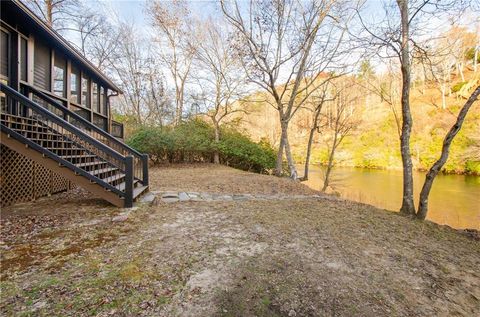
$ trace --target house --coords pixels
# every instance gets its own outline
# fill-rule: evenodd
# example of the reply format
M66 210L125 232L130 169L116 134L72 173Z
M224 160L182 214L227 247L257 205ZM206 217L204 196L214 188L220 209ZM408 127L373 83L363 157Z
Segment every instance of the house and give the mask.
M1 205L4 206L67 190L73 186L79 186L117 206L131 207L135 199L148 190L148 157L123 143L123 126L112 119L110 105L111 98L122 92L119 88L62 37L17 0L1 0L0 82L1 122Z

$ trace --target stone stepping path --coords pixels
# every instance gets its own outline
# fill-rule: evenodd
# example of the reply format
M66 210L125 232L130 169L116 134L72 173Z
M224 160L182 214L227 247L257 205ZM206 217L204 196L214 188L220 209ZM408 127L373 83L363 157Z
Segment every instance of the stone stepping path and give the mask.
M190 201L201 202L224 201L234 201L257 200L276 200L299 199L317 199L321 198L324 199L328 197L327 195L293 195L277 194L273 195L257 194L223 194L217 193L197 192L167 191L163 192L159 191L154 191L153 193L162 201L167 203L184 202Z

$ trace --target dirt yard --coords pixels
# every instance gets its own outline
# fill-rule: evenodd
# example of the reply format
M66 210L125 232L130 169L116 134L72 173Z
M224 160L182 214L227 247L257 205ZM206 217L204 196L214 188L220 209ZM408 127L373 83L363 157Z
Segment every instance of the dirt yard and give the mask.
M480 316L480 242L450 228L411 220L394 213L332 197L259 201L194 201L138 206L125 221L111 221L115 216L124 211L92 198L85 192L79 190L3 209L1 223L1 293L0 312L2 316L331 316ZM152 191L195 191L218 193L251 193L295 195L317 193L300 184L270 176L258 175L210 165L194 166L187 165L151 169Z

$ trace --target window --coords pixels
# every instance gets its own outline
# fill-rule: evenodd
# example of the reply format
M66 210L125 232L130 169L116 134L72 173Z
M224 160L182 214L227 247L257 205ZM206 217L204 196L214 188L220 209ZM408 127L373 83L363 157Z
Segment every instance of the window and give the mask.
M93 116L93 124L101 129L105 131L107 131L107 119L95 114Z
M60 54L56 53L55 56L53 78L54 76L54 92L57 96L64 97L65 97L65 88L66 66L66 60Z
M94 82L92 84L92 110L93 108L96 112L100 113L99 101L98 92L98 84Z
M35 42L34 57L34 85L38 87L46 90L50 90L51 82L51 53L49 48L40 41L36 40Z
M82 106L89 108L90 108L90 99L89 82L88 78L84 75L83 74L82 79L81 85L82 93L81 102Z
M8 78L9 68L9 34L1 29L0 34L1 32L0 43L0 74L2 78Z
M20 78L21 80L26 82L28 78L27 77L28 54L28 43L26 38L22 37L20 39Z
M80 104L80 73L79 69L78 69L72 65L71 69L70 82L70 101L74 103Z

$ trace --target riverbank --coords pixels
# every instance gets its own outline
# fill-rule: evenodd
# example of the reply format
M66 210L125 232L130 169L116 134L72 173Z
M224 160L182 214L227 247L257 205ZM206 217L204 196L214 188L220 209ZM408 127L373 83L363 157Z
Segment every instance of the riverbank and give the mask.
M476 176L480 176L480 162L469 162L468 166L463 169L443 169L438 175L455 175ZM336 162L335 165L337 167L350 168L367 169L374 170L397 171L402 171L402 165L367 165L349 164L345 164L340 162ZM302 176L304 171L305 166L305 162L301 160L296 161L298 171ZM320 161L312 161L310 165L315 166L326 167L328 163ZM414 166L413 171L420 172L427 172L428 168Z
M92 316L320 316L326 315L347 316L357 315L370 316L449 315L472 316L480 314L480 274L478 270L480 242L448 227L409 219L371 206L326 196L309 199L295 199L295 195L317 195L316 191L286 179L243 172L222 166L202 165L184 165L151 169L152 191L186 191L247 194L281 195L290 199L257 201L192 201L139 206L125 221L111 221L122 211L81 192L59 195L2 210L2 272L0 309L3 315Z

